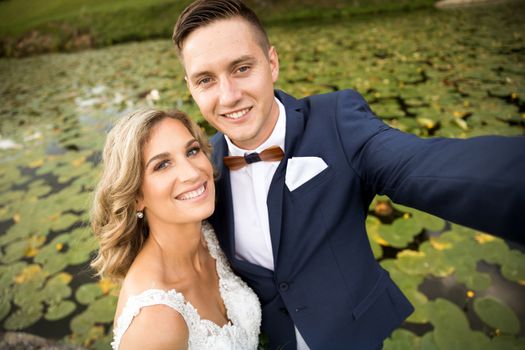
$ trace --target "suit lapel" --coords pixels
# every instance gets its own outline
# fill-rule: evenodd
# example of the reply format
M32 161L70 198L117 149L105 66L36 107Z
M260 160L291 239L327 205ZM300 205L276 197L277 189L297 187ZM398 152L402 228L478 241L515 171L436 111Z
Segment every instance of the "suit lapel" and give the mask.
M223 157L228 155L228 151L227 144L222 134L218 134L213 138L217 138L216 142L213 142L214 148L213 156L216 170L218 174L216 180L216 207L212 219L212 223L219 239L222 248L227 257L231 260L235 257L234 222L232 197L230 177L230 173L228 168L224 166Z
M285 156L279 165L272 179L269 190L267 200L268 214L274 261L274 266L277 266L278 256L281 234L283 211L283 199L286 168L288 159L292 157L295 152L296 147L304 129L304 117L301 111L299 101L281 91L276 90L276 97L285 105L286 115L285 155Z

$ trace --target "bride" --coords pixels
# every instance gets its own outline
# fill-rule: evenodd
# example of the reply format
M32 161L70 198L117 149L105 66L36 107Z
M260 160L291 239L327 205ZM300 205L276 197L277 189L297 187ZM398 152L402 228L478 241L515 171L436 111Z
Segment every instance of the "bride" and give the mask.
M209 146L199 128L183 113L145 109L129 114L121 119L108 135L103 153L103 173L95 193L92 215L92 227L99 242L99 251L92 264L100 276L120 280L121 288L114 323L113 349L257 349L261 316L260 304L255 294L241 279L233 274L220 248L212 228L203 221L214 212L215 188Z

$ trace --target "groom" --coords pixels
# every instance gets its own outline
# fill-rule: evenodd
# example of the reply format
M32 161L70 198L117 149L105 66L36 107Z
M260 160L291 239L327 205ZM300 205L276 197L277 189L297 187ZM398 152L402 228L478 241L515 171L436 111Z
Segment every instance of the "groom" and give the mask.
M211 220L223 249L233 268L258 294L263 308L263 330L268 335L271 349L375 349L413 312L413 307L374 258L365 232L365 221L370 203L375 194L386 194L395 202L414 207L464 225L512 239L525 227L522 211L525 206L525 138L481 137L466 140L448 139L421 139L389 127L376 117L359 94L349 90L297 99L273 88L280 72L278 56L255 14L238 0L200 0L191 4L179 17L173 37L186 74L188 88L206 120L220 131L212 139L217 170L217 207Z

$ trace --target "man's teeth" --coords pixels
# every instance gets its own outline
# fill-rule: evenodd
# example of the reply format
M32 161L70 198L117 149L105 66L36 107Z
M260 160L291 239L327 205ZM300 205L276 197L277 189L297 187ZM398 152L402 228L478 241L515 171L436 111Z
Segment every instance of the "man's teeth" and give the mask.
M250 109L251 108L247 108L233 113L227 113L224 115L228 118L233 119L238 119L244 116Z
M187 200L195 198L203 194L205 190L205 186L203 184L201 187L196 190L188 192L185 193L178 196L177 199L182 200Z

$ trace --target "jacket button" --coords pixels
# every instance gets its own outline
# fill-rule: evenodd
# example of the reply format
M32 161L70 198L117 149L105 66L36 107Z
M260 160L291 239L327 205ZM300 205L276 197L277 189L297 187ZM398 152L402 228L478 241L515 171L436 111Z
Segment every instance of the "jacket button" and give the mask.
M280 310L279 311L286 315L290 314L289 313L287 309L283 307L278 309Z
M285 291L287 291L289 287L288 283L284 282L281 282L279 285L279 289L284 292Z

